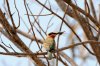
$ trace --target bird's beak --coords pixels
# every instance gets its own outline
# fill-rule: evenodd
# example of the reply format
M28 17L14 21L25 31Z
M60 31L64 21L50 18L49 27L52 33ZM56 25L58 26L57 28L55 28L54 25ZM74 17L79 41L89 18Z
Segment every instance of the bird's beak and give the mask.
M65 32L57 32L59 33L55 33L61 35Z

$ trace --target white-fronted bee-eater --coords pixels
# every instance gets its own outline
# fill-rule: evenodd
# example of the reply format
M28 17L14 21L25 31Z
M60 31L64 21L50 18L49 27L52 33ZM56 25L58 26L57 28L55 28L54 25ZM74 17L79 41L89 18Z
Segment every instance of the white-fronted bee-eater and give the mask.
M47 56L50 61L53 57L52 54L52 53L55 49L55 40L54 40L56 36L56 35L60 35L64 33L62 32L60 32L56 33L52 32L50 33L49 33L43 43L43 47L45 48L47 52Z

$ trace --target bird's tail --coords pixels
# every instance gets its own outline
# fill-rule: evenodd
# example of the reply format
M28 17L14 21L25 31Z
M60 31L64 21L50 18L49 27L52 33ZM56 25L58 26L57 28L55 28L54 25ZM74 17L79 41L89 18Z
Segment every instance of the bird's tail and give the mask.
M51 60L53 58L52 53L53 52L48 52L47 55L48 59Z

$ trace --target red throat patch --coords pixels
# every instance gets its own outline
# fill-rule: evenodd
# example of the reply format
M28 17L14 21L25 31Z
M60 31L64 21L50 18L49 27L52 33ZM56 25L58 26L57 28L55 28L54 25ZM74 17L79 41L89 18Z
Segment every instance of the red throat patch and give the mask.
M56 35L52 34L51 36L50 34L50 37L55 38Z

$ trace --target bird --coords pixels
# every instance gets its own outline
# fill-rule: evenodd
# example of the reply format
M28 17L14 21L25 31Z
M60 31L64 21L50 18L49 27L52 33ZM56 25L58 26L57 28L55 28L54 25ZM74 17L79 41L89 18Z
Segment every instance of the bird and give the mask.
M54 40L56 36L56 35L60 35L64 33L63 32L59 32L55 33L56 32L52 32L48 34L46 38L43 42L43 46L46 50L47 52L47 58L50 60L53 58L52 53L55 49L55 40Z

